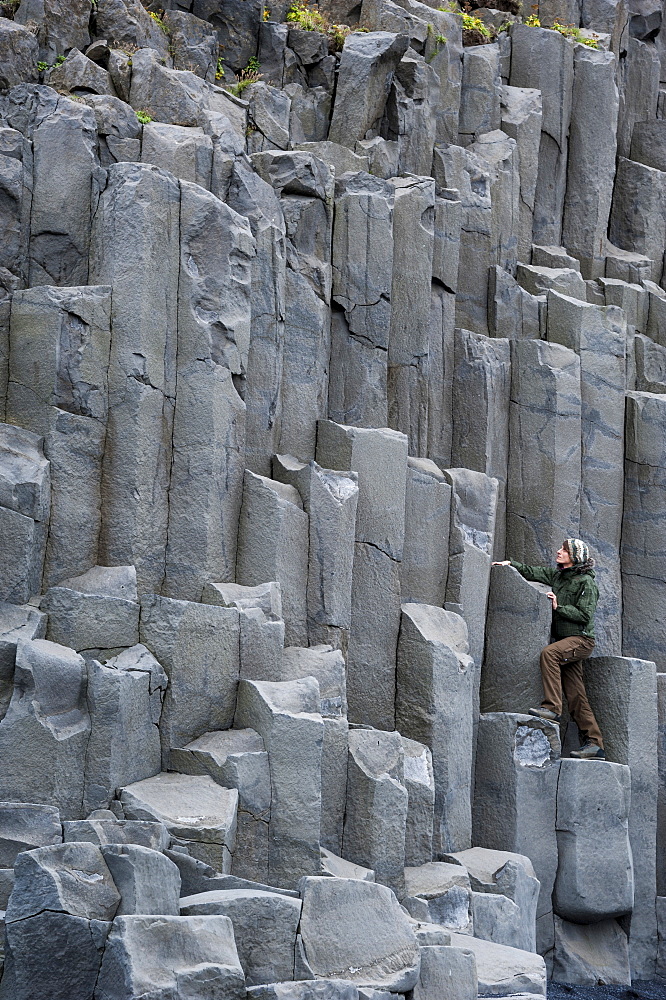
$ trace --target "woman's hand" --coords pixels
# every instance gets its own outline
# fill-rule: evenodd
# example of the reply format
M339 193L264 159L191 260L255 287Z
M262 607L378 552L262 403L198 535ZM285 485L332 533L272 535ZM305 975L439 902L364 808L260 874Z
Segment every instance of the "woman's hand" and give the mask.
M502 561L498 561L492 562L492 564L490 565L497 566L509 566L510 564L510 560L504 560Z
M558 605L557 598L555 594L551 591L546 594L546 595L551 601L553 611L557 609Z

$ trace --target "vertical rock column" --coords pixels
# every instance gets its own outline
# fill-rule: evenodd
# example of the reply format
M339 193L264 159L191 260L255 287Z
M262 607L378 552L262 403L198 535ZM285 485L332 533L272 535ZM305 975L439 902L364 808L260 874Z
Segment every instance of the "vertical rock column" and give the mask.
M44 437L44 453L50 461L52 490L49 534L44 572L45 587L82 573L97 563L100 526L102 462L105 440L108 402L107 389L110 344L111 292L109 287L92 286L62 289L51 286L40 286L15 293L12 305L12 324L7 419Z
M354 174L344 174L336 180L335 205L332 252L333 300L341 308L333 310L332 319L328 412L332 419L357 426L386 426L387 420L388 335L391 322L391 298L393 267L393 214L394 188L387 182L360 171Z
M471 803L474 684L473 663L468 654L467 629L463 620L452 612L422 604L404 604L402 610L398 657L396 704L396 725L402 734L431 748L435 788L435 806L433 832L433 851L438 852L463 850L471 845Z
M585 303L550 290L548 294L548 340L574 350L580 358L582 423L580 534L593 549L597 562L597 580L600 591L600 600L595 620L597 653L616 654L622 649L621 628L622 592L619 555L623 508L622 479L624 455L624 407L626 325L622 311L613 306L602 307Z
M477 470L497 479L498 485L497 513L494 537L494 556L503 559L505 546L507 476L509 445L509 416L511 381L510 341L500 338L490 338L464 330L455 330L455 374L453 392L453 441L451 462L453 466Z
M246 380L240 390L246 404L246 466L261 475L270 475L271 458L279 449L281 421L281 397L284 357L284 328L287 248L284 216L277 195L269 185L243 161L237 160L233 170L227 198L229 206L248 219L256 244L257 253L252 262L252 301L251 332Z
M273 463L275 478L297 489L309 518L309 548L307 594L307 622L308 640L311 644L326 643L346 650L351 622L351 594L356 512L359 494L356 473L344 473L323 469L316 462L302 463L289 456L276 456Z
M452 488L452 505L449 544L449 565L446 596L448 609L460 613L467 624L469 636L469 651L475 663L475 704L478 710L480 670L483 657L486 611L495 526L498 491L497 480L478 472L462 468L444 470Z
M623 591L623 652L627 655L656 660L660 672L666 667L666 573L662 554L666 545L666 396L649 393L629 392L627 396L626 425L626 451L621 555Z
M199 601L206 581L228 582L235 578L237 524L242 500L245 436L245 406L235 386L247 373L251 312L251 272L256 250L248 221L197 185L181 181L177 372L166 564L165 592L168 596Z
M507 551L513 558L532 563L549 563L564 538L578 535L580 517L581 435L580 360L574 352L556 344L527 340L512 342L512 385L510 415L510 443L507 497Z
M535 200L533 238L534 242L541 245L560 245L566 180L569 128L571 116L573 77L573 45L560 33L544 28L537 28L522 24L514 24L511 29L512 52L510 86L540 90L542 95L542 127Z
M357 471L359 490L356 523L356 535L352 582L351 628L347 661L349 713L350 721L373 725L377 728L392 730L394 726L395 662L400 612L399 570L403 552L407 458L407 437L390 429L364 429L345 426L328 421L320 421L318 427L317 461L328 468Z
M557 871L558 857L556 834L556 801L560 747L558 729L554 724L540 721L528 715L491 713L481 716L479 723L476 764L476 777L473 810L473 839L475 844L491 849L514 852L529 857L541 886L537 911L537 950L544 956L553 948L554 930L551 897Z
M391 317L388 348L388 424L408 435L410 455L426 455L428 444L428 429L430 294L433 263L435 186L432 178L394 178L391 183L395 191L393 218L394 261L391 294Z
M91 280L112 285L112 329L109 374L109 411L102 483L102 526L100 540L100 561L112 565L136 565L139 591L160 590L164 575L175 390L180 193L175 177L147 164L121 163L111 165L94 219L91 241Z
M532 235L537 175L542 122L542 103L540 91L535 89L504 86L502 90L501 119L501 130L516 141L520 182L519 224L517 229L518 259L524 261L531 260Z
M562 243L572 255L580 260L583 277L589 279L604 276L606 240L615 173L616 133L619 98L615 80L617 67L615 56L611 52L594 50L578 44L574 50L574 76L567 176L562 235Z
M287 241L287 261L285 295L285 331L282 391L282 419L278 451L306 460L314 458L317 419L327 416L328 376L330 349L331 250L333 215L334 170L311 152L259 152L252 157L254 167L278 194L285 221Z
M656 921L656 850L658 778L657 745L658 728L656 672L654 663L646 660L618 657L600 657L591 659L585 669L585 681L590 703L603 734L607 758L615 763L628 765L631 773L631 808L629 812L629 837L633 858L635 891L633 910L626 922L629 938L629 954L632 979L652 979L654 975L657 943Z

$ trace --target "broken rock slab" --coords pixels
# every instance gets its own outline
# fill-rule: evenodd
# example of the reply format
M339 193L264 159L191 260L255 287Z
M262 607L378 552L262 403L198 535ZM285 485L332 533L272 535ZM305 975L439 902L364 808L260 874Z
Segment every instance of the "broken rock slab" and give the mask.
M142 599L140 632L141 640L155 656L168 675L169 681L160 723L163 764L167 764L170 747L181 747L206 732L228 728L232 723L239 672L239 612L234 608L227 608L149 595Z
M452 934L452 945L472 951L476 960L479 997L504 997L511 995L526 993L530 996L546 996L546 966L543 958L539 955L472 937Z
M181 883L180 874L176 865L159 851L135 844L115 844L102 846L101 851L121 898L116 915L143 914L178 915Z
M301 882L302 906L301 933L305 959L316 977L350 980L359 986L404 993L416 985L419 968L419 947L408 917L401 909L392 891L387 886L355 879L321 878L308 877ZM333 913L340 914L340 921L330 921Z
M227 788L236 788L239 794L236 845L233 866L235 876L263 881L268 878L268 825L270 817L271 793L269 762L262 738L252 729L233 729L205 734L182 749L173 749L170 756L171 768L183 774L207 774L220 785Z
M0 868L6 869L13 867L18 854L38 848L60 843L63 838L58 809L53 806L42 805L19 802L0 802Z
M208 776L195 776L167 773L161 773L120 789L120 799L127 819L162 821L175 840L185 844L192 855L210 865L217 871L229 873L235 845L238 797L238 790L222 788Z
M138 996L150 996L158 1000L171 1000L186 990L193 1000L201 1000L210 995L211 983L222 1000L241 1000L245 995L244 978L235 943L232 923L227 916L158 916L131 915L117 917L108 936L96 991L97 995L105 1000L133 1000Z
M62 580L58 585L48 590L40 605L48 616L47 639L77 650L103 648L129 647L139 643L139 606L136 593L136 572L133 566L123 567L94 567L81 577Z
M406 867L405 872L405 886L407 895L403 901L405 907L415 919L434 923L450 931L463 934L473 934L472 897L469 877L466 871L461 865L442 862L429 862L418 867Z
M45 638L47 620L45 615L30 605L16 605L2 601L0 605L0 718L4 717L12 695L14 671L17 645L20 639L41 639Z
M275 892L247 889L212 890L180 899L181 913L186 916L199 916L213 914L223 914L229 917L233 925L240 961L248 986L291 980L294 974L294 951L301 910L301 900Z
M0 778L0 799L10 801L25 800L57 806L63 819L79 818L83 798L85 754L90 735L90 719L86 696L86 667L84 659L72 649L44 640L20 639L17 646L13 694L6 714L0 725L0 752L3 762Z
M297 490L293 486L263 477L246 470L240 516L236 573L238 582L246 586L256 586L268 580L276 580L280 583L286 642L291 645L304 645L307 639L307 570L309 519Z
M362 33L354 33L346 38L338 73L338 82L329 135L329 140L354 149L356 141L375 137L379 132L381 122L394 73L409 44L408 36L382 31Z
M63 842L83 842L96 844L100 846L134 844L157 851L165 851L169 846L171 838L164 824L160 822L149 820L121 820L114 818L97 818L97 814L93 814L86 820L65 821L62 825Z

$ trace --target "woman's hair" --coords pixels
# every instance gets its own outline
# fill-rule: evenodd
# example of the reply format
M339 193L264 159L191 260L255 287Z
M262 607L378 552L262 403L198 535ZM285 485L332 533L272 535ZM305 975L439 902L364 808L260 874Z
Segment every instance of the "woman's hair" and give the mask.
M574 567L581 572L585 572L592 569L595 564L595 560L591 557L588 545L580 539L574 538L568 538L563 543L564 547L571 557Z

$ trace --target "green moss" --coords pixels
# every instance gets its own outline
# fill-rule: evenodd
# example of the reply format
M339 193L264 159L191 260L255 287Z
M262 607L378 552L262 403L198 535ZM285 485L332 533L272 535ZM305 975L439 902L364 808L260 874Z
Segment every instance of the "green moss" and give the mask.
M136 115L138 119L141 124L147 124L152 122L153 118L149 115L147 111L143 110L136 111Z

